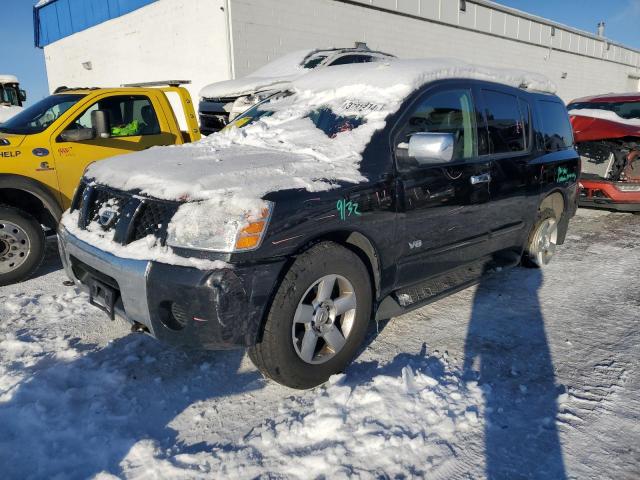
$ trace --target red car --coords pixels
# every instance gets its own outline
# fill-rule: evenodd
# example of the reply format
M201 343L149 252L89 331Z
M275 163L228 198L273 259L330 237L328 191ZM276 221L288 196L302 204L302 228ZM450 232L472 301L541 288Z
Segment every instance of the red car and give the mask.
M582 159L582 167L580 205L629 212L640 214L640 92L623 94L611 94L581 98L569 103L568 108L574 132L577 149Z

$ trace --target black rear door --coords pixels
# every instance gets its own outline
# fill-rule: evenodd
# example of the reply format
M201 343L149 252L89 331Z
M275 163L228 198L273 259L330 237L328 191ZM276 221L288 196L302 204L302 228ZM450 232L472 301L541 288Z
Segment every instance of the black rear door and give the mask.
M477 113L472 90L467 83L459 82L428 90L416 100L401 119L392 136L398 172L398 229L400 237L397 243L399 251L396 286L401 287L415 284L427 278L450 271L486 254L486 242L489 230L486 215L489 199L490 161L486 155L478 155L487 147L478 144L477 125ZM455 137L453 162L423 166L408 156L408 143L411 135L420 132L452 133Z
M535 215L536 208L534 204L538 193L538 179L535 175L535 167L529 166L535 151L531 123L531 108L526 95L516 89L494 85L480 88L478 96L487 130L479 134L486 137L491 159L491 198L488 221L490 232L490 249L494 252L512 252L518 258L528 232L530 222Z

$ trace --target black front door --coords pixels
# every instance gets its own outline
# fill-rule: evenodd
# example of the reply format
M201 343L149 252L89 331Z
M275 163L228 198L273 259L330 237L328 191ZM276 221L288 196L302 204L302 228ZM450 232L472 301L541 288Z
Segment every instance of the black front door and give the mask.
M400 252L397 270L396 286L400 288L418 283L423 280L455 269L485 255L489 228L486 217L490 193L490 158L478 154L477 118L472 90L462 84L443 87L425 92L413 105L400 123L393 138L398 172L398 229L400 237L397 243ZM442 163L421 163L408 155L408 143L411 136L419 132L447 133L454 136L453 161Z

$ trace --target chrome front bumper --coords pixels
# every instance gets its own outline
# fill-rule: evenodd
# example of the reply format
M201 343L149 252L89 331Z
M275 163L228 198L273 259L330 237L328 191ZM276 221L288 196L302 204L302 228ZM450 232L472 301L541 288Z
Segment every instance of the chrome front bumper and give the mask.
M116 306L115 314L132 323L140 323L148 327L150 333L154 334L148 301L147 288L147 278L151 265L151 261L121 258L92 246L72 235L64 227L60 227L58 234L58 244L63 265L68 276L83 291L88 292L89 288L78 279L73 269L71 257L73 257L89 267L115 280L120 288L122 306Z

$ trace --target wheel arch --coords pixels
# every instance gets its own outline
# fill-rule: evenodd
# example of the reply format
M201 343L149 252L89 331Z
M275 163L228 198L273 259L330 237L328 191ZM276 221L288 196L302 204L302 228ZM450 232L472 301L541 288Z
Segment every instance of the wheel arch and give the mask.
M372 296L376 302L381 290L381 268L379 258L378 249L375 247L374 242L361 232L356 230L335 230L320 234L304 244L294 256L299 255L313 246L324 241L329 241L340 245L356 254L363 262L369 273L372 289Z
M560 219L567 208L565 195L559 190L554 190L546 195L542 200L538 208L538 211L542 211L548 208L554 211L557 219Z
M0 203L21 209L32 215L46 226L55 230L63 212L59 203L51 192L41 183L33 179L16 175L0 175Z

